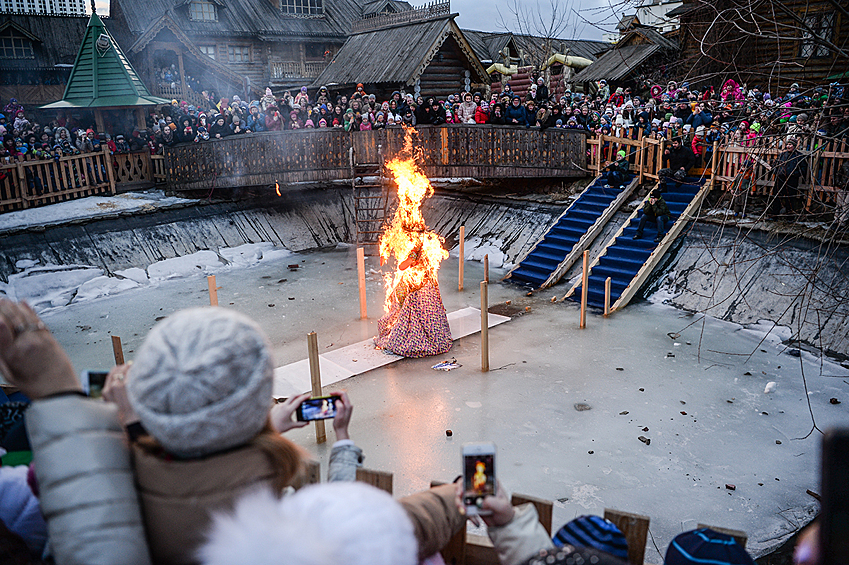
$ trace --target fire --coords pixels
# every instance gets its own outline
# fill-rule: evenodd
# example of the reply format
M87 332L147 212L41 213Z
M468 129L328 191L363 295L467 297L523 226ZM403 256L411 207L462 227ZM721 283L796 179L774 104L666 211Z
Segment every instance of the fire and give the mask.
M282 196L280 191L279 182L275 181L275 189L278 196Z
M397 157L388 162L386 166L398 185L398 206L391 221L382 234L379 242L381 265L385 264L393 255L396 261L395 271L384 275L386 292L385 305L386 312L390 310L394 294L401 284L406 289L418 289L428 280L437 285L437 274L441 262L450 255L443 247L444 239L432 231L428 229L421 212L421 205L424 199L430 197L434 191L428 179L417 165L412 145L412 137L408 129L404 147ZM399 267L418 249L418 260L403 270Z

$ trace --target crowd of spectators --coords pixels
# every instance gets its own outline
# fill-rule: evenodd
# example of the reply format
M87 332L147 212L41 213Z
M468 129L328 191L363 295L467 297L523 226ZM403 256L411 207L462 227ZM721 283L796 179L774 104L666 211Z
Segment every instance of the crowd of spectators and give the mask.
M219 98L212 92L203 90L199 107L178 99L148 115L147 129L134 129L114 135L95 131L93 125L76 124L72 118L58 118L43 126L29 119L22 106L12 99L0 116L0 135L4 135L1 157L51 158L101 150L105 143L112 153L147 150L160 155L166 146L222 139L230 136L269 131L333 128L349 131L364 131L403 126L458 124L488 124L540 129L561 128L581 131L588 136L677 140L694 159L690 166L710 162L714 144L747 148L755 158L762 149L784 150L787 139L795 139L794 147L806 157L791 173L797 185L803 165L810 168L810 157L831 143L849 139L849 89L837 83L804 90L794 83L786 91L773 93L741 85L729 78L716 88L710 85L697 87L673 81L638 92L629 87L611 88L604 79L592 86L591 95L566 89L561 95L549 93L543 77L536 78L524 97L505 84L498 93L462 92L439 98L394 92L384 101L359 84L352 93L332 95L324 85L311 95L307 87L276 97L268 87L259 99L246 100L237 95ZM613 160L608 140L598 148L601 160ZM167 82L175 78L173 66L160 69L160 80ZM847 226L849 211L837 212ZM799 208L799 202L785 202L785 208ZM849 207L840 197L837 207Z

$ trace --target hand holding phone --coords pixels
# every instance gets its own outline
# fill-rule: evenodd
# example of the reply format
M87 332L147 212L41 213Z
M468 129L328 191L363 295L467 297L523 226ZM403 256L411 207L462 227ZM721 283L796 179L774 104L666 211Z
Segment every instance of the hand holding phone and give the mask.
M490 515L492 511L482 508L485 497L496 495L495 454L496 448L494 443L488 443L465 444L462 449L463 479L463 503L468 515L479 515L483 516Z
M337 413L337 408L336 401L342 399L339 394L309 398L305 399L297 408L296 415L298 422L304 422L335 418Z
M83 370L80 375L81 384L86 395L92 398L101 398L103 389L110 371Z

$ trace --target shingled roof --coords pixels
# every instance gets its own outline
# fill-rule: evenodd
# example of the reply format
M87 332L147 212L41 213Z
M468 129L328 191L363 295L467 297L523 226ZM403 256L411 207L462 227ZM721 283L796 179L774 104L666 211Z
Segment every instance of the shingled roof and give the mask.
M0 69L9 70L13 69L30 70L34 68L51 68L56 66L73 64L78 51L79 43L84 35L89 19L84 16L52 16L32 14L8 14L0 16L0 31L11 27L33 41L33 59L0 59Z
M97 14L93 12L84 35L62 100L42 107L45 108L94 108L144 106L170 103L165 99L152 96L142 82L117 43L110 34Z
M173 12L182 30L189 36L230 36L261 37L268 42L276 37L316 37L341 38L346 36L350 29L350 23L362 17L362 6L355 0L323 0L325 14L320 17L296 17L286 14L270 0L216 0L217 21L196 21L189 18L189 0L111 0L118 6L131 34L136 35L143 33L153 21L157 20L169 11Z
M472 46L480 60L490 62L502 62L501 51L512 42L511 57L515 58L519 57L519 49L529 52L542 49L545 38L530 35L514 34L510 32L498 33L464 29L463 32ZM582 57L595 61L601 53L611 47L609 43L593 40L569 39L552 39L554 50L560 52L561 46L569 50L570 55Z
M488 79L485 70L466 39L453 20L454 15L419 22L395 26L351 35L330 64L315 81L314 86L336 84L340 85L394 83L412 85L425 69L441 45L449 36L453 36L471 62L474 83Z
M573 80L577 82L590 82L604 79L610 81L617 81L626 78L630 72L646 61L653 55L660 52L675 52L678 47L677 43L665 37L651 28L641 26L634 29L627 34L610 50L606 52L591 65L578 73Z

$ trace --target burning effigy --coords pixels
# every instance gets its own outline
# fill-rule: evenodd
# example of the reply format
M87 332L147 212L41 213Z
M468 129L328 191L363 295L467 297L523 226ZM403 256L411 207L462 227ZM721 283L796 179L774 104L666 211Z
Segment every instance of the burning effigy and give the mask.
M377 347L405 357L424 357L447 352L453 344L446 312L439 292L438 273L441 262L450 255L444 248L444 239L427 227L421 212L422 202L433 194L433 188L417 163L411 135L408 131L403 150L385 165L397 184L398 207L379 240L381 266L394 263L394 269L384 274L385 298L385 314L378 322L379 335L373 339Z

